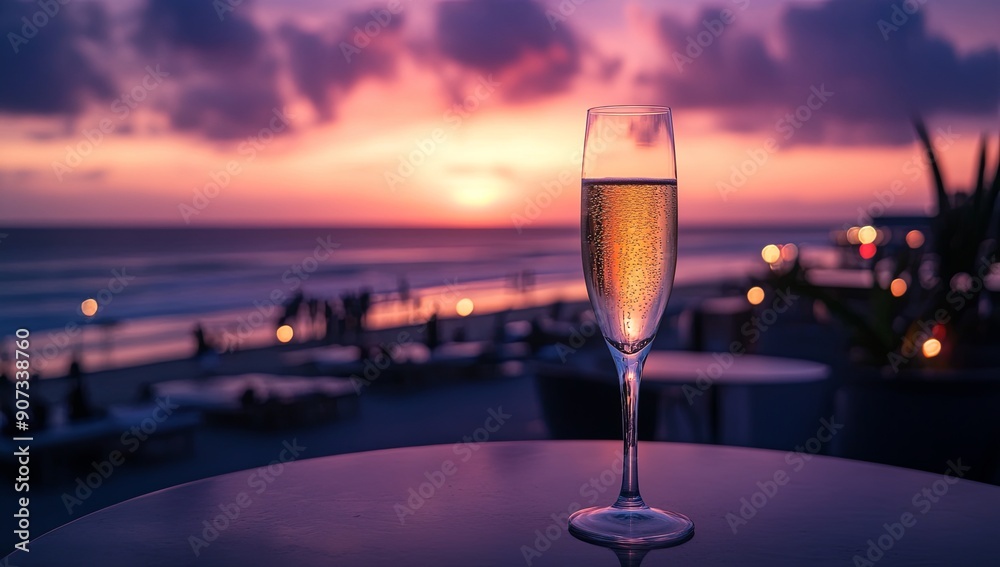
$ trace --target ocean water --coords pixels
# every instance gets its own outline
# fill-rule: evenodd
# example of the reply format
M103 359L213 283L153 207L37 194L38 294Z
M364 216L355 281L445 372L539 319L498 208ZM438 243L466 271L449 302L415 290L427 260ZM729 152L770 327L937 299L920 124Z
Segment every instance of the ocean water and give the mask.
M578 229L498 229L256 228L169 229L149 228L10 228L0 242L0 336L10 340L19 327L31 331L36 370L44 376L63 375L72 350L79 348L89 369L189 356L193 347L192 330L197 321L216 336L240 327L252 330L243 347L275 341L272 306L300 291L311 297L331 298L367 286L373 293L372 324L384 326L421 320L436 310L451 316L459 299L472 298L477 313L552 301L585 299ZM724 228L696 227L681 230L676 285L738 277L761 265L759 250L768 243L796 242L804 251L825 249L828 238L827 229ZM403 277L420 304L402 304L398 299L399 280ZM98 301L98 313L89 319L81 314L81 302L90 297ZM531 280L530 290L519 287L525 272Z

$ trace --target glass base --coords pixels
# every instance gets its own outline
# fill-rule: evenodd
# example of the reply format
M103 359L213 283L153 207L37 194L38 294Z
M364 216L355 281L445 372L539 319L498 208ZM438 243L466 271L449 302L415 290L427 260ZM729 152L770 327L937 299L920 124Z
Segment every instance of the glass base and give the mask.
M569 532L581 540L600 545L639 548L652 548L667 547L683 543L694 535L694 523L682 514L657 509L646 506L631 508L610 506L608 507L593 507L577 511L569 517Z

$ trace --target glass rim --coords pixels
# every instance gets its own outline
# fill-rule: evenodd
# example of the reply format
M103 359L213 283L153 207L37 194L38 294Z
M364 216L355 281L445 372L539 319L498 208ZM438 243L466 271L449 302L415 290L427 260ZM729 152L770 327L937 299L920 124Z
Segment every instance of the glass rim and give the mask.
M638 115L671 114L671 108L666 106L658 105L608 105L604 106L599 106L588 109L588 114L633 116Z

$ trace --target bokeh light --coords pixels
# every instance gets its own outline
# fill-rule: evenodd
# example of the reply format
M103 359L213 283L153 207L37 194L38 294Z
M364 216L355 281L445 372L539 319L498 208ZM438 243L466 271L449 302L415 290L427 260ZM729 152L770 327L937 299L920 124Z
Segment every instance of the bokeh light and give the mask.
M922 347L922 351L923 355L927 358L932 358L936 356L940 353L942 346L939 340L934 338L931 338L924 342Z
M915 249L920 248L924 244L925 240L924 236L921 231L917 230L911 230L906 234L905 239L906 243L911 249Z
M281 325L276 331L276 336L279 342L283 343L287 343L293 339L294 333L293 328L289 325Z
M906 281L901 278L895 278L890 284L890 291L894 297L899 297L903 296L906 292L908 287Z
M858 239L861 244L869 244L874 243L878 236L878 232L874 227L870 226L864 226L859 229L857 235Z
M971 290L973 286L973 277L967 273L961 272L953 276L950 282L950 289L961 292L967 292Z
M786 244L781 248L780 255L781 260L788 262L794 262L798 256L798 247L794 244L790 243Z
M874 257L877 250L876 246L871 243L867 243L860 245L859 250L860 256L864 259L870 259Z
M456 307L456 313L463 317L470 315L474 309L474 305L473 301L469 298L463 298L457 302Z
M753 305L758 305L763 302L765 297L765 293L763 289L758 286L754 286L749 289L747 293L747 298L749 302Z
M95 315L98 309L98 304L96 300L91 298L88 298L81 303L81 311L84 316L91 317Z
M859 227L852 227L847 230L846 235L847 239L849 243L855 245L860 244L858 237Z
M769 264L772 264L780 260L781 256L781 251L778 246L773 244L769 244L762 249L761 254L763 260Z

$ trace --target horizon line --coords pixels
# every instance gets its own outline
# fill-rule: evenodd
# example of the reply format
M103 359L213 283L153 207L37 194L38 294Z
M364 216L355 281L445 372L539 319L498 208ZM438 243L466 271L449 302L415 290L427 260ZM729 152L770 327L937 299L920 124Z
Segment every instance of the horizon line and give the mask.
M315 229L319 228L343 230L480 230L485 231L508 230L520 232L538 230L566 230L579 229L579 224L549 224L534 226L516 227L508 224L502 225L467 226L420 224L373 225L329 224L314 223L302 224L271 224L248 222L244 224L233 223L211 224L196 226L169 224L97 224L67 223L63 224L47 223L23 223L7 225L0 221L0 230L180 230L228 230L247 229L282 230ZM763 221L756 223L748 222L744 223L699 221L692 221L681 224L679 228L690 227L724 229L818 229L823 225L832 228L839 223L833 220L780 223Z

